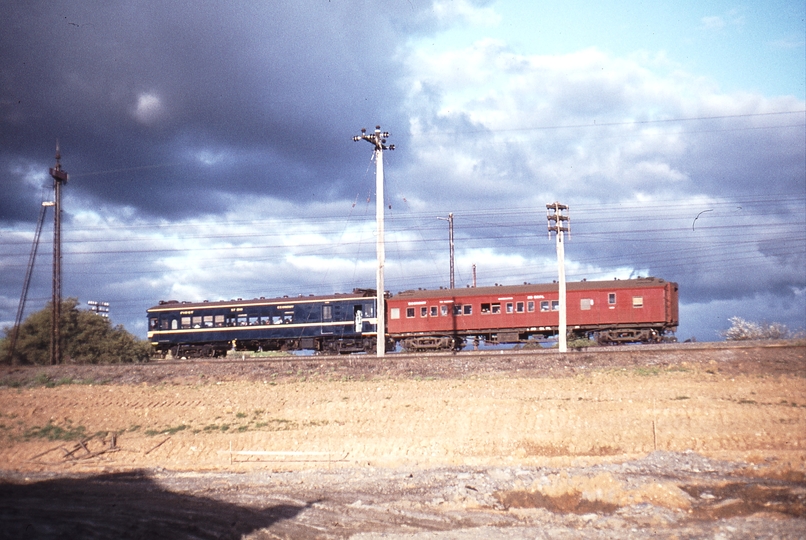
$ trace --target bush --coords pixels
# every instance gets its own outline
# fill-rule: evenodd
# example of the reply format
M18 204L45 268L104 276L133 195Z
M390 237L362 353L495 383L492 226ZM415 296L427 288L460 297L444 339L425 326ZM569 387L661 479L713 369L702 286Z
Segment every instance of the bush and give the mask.
M770 323L766 322L758 323L745 320L739 317L733 317L729 319L731 326L728 330L722 332L722 336L728 341L741 340L769 340L788 339L797 336L791 333L787 326L781 323L776 322Z
M148 361L150 354L150 348L147 342L138 339L124 329L122 325L112 326L108 319L90 311L78 310L78 299L70 298L61 303L61 331L63 362L98 364L105 363L131 363ZM20 325L15 348L15 360L21 364L45 365L50 363L51 307L49 303L43 310L32 314ZM8 363L8 349L13 328L5 328L6 337L0 344L0 362Z

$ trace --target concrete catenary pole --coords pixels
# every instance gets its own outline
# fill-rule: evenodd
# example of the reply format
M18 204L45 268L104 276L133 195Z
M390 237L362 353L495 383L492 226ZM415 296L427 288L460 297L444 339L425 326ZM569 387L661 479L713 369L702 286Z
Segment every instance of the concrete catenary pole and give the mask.
M68 173L61 169L59 145L57 141L55 157L56 163L54 167L49 169L49 173L54 180L54 234L53 257L53 273L52 294L50 364L60 364L62 359L60 325L61 287L61 186L68 182Z
M450 266L450 289L455 289L455 280L454 278L455 274L454 270L455 266L454 253L454 213L449 213L447 218L438 217L437 219L442 220L448 221L449 227L449 244Z
M548 230L550 239L552 231L556 233L556 245L558 264L558 275L559 289L558 293L559 309L558 346L561 353L567 352L567 333L566 284L564 258L564 232L570 232L570 217L568 214L569 206L555 202L546 205L547 210ZM566 222L569 226L564 226L562 222Z
M377 324L376 353L379 358L385 356L386 338L384 267L385 263L384 228L384 212L385 208L383 154L383 150L394 150L394 145L386 146L386 140L389 136L389 132L381 132L380 126L376 126L374 133L367 134L365 129L361 130L361 135L352 137L354 141L365 140L374 145L374 156L376 163L376 225L377 229L376 248L377 263L376 280L376 291L377 301L376 308Z

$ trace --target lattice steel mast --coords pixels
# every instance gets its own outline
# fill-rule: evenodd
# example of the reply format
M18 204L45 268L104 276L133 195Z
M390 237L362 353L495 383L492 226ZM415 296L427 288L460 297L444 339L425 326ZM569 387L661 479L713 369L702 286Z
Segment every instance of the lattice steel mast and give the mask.
M68 173L61 168L60 160L61 158L58 141L57 141L55 158L56 162L55 166L49 169L49 173L54 180L54 234L53 257L53 273L51 319L51 337L50 358L51 364L60 364L62 359L60 328L61 294L61 186L68 182Z

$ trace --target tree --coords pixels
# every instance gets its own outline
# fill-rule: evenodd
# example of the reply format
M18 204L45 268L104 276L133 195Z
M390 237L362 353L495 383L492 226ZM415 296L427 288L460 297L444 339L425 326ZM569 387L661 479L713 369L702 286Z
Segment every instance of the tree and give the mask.
M776 322L770 323L766 322L758 323L746 320L739 317L730 317L731 328L721 333L727 341L740 340L772 340L794 338L799 337L799 332L792 333L785 324Z
M79 310L77 298L68 298L62 302L61 313L61 330L63 362L96 364L105 363L130 363L147 361L150 356L150 347L147 342L138 339L124 329L122 325L113 326L108 319L90 311ZM15 360L22 364L49 364L50 357L51 305L49 304L42 310L32 314L20 325L15 348ZM6 337L0 344L0 362L8 363L8 354L13 328L5 328Z

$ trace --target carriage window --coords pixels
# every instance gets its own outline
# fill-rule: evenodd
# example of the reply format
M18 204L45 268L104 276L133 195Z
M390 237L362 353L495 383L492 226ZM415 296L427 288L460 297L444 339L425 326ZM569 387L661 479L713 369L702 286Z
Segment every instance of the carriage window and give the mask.
M593 305L593 299L586 299L584 298L580 300L580 309L583 310L590 310L592 305Z
M280 316L272 316L272 324L276 324L274 325L281 324L282 322L282 317Z
M217 327L223 327L225 323L225 319L224 315L215 315L214 318L214 326Z
M443 316L447 316L448 314L448 306L444 304L441 307L441 315Z
M400 308L391 308L390 311L390 318L393 319L399 319L400 317Z
M549 302L547 301L541 301L540 308L541 312L548 312L549 310Z
M512 302L508 302L506 305L506 313L508 313L510 314L514 312L514 307Z
M472 315L472 304L467 304L463 306L463 311L464 315Z
M482 303L481 306L481 314L489 314L491 310L491 304L487 303Z
M559 300L555 300L551 302L552 310L553 311L558 311L559 309Z
M634 296L632 300L633 306L635 308L642 308L643 306L643 297L641 296Z
M288 324L290 324L293 320L293 314L288 313L283 315L283 323Z
M322 308L322 317L323 321L331 321L332 319L332 306L330 305L324 305ZM399 310L398 313L399 315Z
M454 304L453 308L454 315L462 315L462 305L460 304Z
M516 312L521 313L525 312L524 311L524 302L517 302L516 307Z
M178 321L176 319L172 319L171 322L171 329L176 330L178 325Z
M423 317L427 317L428 312L428 308L426 306L422 306L420 309L420 316Z
M149 321L149 328L152 329L156 329L158 325L158 319L154 318L150 318Z
M431 306L430 309L430 316L433 317L437 317L438 315L438 307L436 306Z
M612 304L610 305L616 304L616 293L609 293L608 296L608 304Z
M181 327L184 328L190 328L191 326L191 318L189 317L182 317L181 320Z
M364 304L364 318L375 317L375 304L373 303L366 303L368 304Z
M527 304L527 308L528 312L534 312L535 308L535 302L533 301L528 301Z
M412 307L408 307L406 311L406 317L409 318L414 318L415 316L415 309Z
M240 326L246 326L248 323L248 318L246 314L239 314L237 320L237 325Z
M207 328L213 327L213 316L211 315L207 315L203 317L203 325L206 329Z
M494 314L500 314L501 312L501 307L500 303L493 303L492 306L491 312Z
M161 322L160 328L163 330L168 330L169 328L170 323L169 322L167 319L165 319L161 321Z

